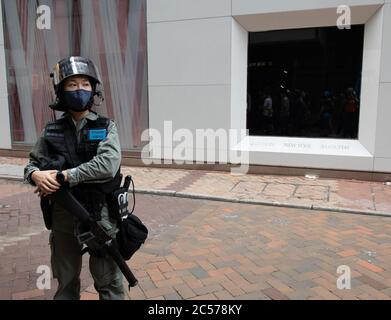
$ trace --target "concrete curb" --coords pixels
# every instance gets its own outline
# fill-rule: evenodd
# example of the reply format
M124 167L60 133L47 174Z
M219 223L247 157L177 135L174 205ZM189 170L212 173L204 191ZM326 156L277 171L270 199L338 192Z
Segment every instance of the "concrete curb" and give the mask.
M10 175L2 174L0 174L0 179L4 179L16 181L24 182L24 178L22 177Z
M259 205L272 206L300 209L310 210L325 211L345 213L352 214L357 214L374 216L391 217L391 212L376 211L370 210L364 210L344 208L313 205L304 205L274 201L261 200L239 199L232 198L219 196L211 196L202 194L194 193L190 193L178 192L170 190L157 190L141 189L137 189L134 193L146 194L150 194L164 196L169 196L201 200L218 201L223 202L238 203Z
M200 200L204 200L224 202L235 203L249 204L269 206L292 208L297 209L312 210L334 212L340 213L355 214L366 215L370 216L391 217L391 212L387 212L370 210L364 210L334 207L321 206L317 205L307 205L295 204L287 202L279 202L277 201L241 199L232 198L220 196L216 196L194 193L179 192L172 190L146 189L135 189L135 193L163 196L167 196ZM6 179L16 181L24 181L23 177L0 174L0 179Z

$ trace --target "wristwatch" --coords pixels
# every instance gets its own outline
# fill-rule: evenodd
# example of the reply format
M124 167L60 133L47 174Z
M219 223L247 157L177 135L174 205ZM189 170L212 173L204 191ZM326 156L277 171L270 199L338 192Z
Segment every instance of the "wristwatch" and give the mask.
M65 177L63 173L61 172L63 171L57 171L56 178L56 179L62 186L65 182Z

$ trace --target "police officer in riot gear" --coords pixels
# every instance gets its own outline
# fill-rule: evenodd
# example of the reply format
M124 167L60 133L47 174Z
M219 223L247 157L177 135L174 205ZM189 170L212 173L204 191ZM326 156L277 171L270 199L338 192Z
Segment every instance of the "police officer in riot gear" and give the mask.
M44 214L45 224L50 230L51 260L53 276L58 279L58 289L53 299L80 299L80 275L82 263L80 236L85 231L83 226L68 212L57 203L50 201L50 195L61 187L55 176L61 175L69 185L70 191L90 213L92 219L96 220L113 238L117 231L115 220L110 217L106 200L106 196L118 187L121 181L120 173L121 151L116 125L113 121L99 115L91 110L96 100L103 100L101 89L102 82L97 69L89 59L71 56L57 63L52 74L56 100L50 107L55 110L65 111L61 118L47 124L41 136L31 151L29 164L25 168L25 180L37 187L35 191L41 198L41 207ZM89 265L95 288L99 294L100 299L113 299L120 300L124 298L121 272L111 257L93 251L90 256Z

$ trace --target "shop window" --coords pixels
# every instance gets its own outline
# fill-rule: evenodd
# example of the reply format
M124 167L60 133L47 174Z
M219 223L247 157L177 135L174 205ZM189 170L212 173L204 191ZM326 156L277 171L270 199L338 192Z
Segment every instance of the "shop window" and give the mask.
M357 139L360 107L360 91L363 51L364 25L356 25L348 29L341 30L336 27L329 27L283 30L249 33L248 66L247 125L251 135L266 136L283 136L292 137Z

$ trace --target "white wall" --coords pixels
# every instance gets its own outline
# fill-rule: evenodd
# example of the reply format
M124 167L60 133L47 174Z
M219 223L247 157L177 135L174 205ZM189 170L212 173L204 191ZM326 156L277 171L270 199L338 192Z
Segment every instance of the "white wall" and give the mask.
M386 3L384 7L384 18L382 46L381 72L380 75L380 82L387 83L391 82L391 58L390 60L391 54L391 0L386 0Z
M380 75L379 92L378 107L376 129L376 141L375 154L374 171L384 171L391 172L391 142L390 135L391 113L391 65L390 61L391 51L391 0L386 0L386 4L383 8L383 20L384 22L382 30L383 34L381 46L381 54Z
M222 128L226 130L230 129L231 69L231 38L232 18L223 16L230 13L230 1L217 1L221 6L212 1L167 1L169 10L165 8L166 2L154 0L148 2L148 56L149 100L149 123L151 129L156 129L160 132L164 133L164 121L173 121L173 131L184 128L190 130L195 135L195 129L206 129L210 128L216 130ZM154 140L151 144L155 150L155 155L160 152L169 158L172 153L170 145ZM195 145L188 144L187 148L196 149ZM190 4L188 8L184 3ZM214 15L218 17L207 18ZM228 146L220 146L224 149ZM205 159L196 159L202 161Z
M292 1L286 0L232 0L232 13L234 16L254 14L261 14L277 12L299 11L323 9L335 8L341 5L356 6L361 6L383 4L385 0L343 0L345 1L337 0L296 0Z
M11 149L11 140L10 121L8 101L7 82L7 70L5 60L4 35L3 34L2 7L0 3L0 149Z
M244 15L234 16L237 20L246 30L255 32L262 31L276 30L296 28L301 27L299 28L321 27L335 25L338 18L336 7L332 8L318 9L308 9L301 11L294 11L276 12L257 14ZM381 5L374 5L370 6L351 7L351 24L363 24L379 9Z
M277 0L218 0L214 1L172 0L148 0L148 50L150 127L163 131L163 120L172 120L175 128L188 128L193 132L200 128L224 129L245 128L247 65L247 47L248 31L260 31L276 29L335 25L337 18L336 7L342 4L340 0L299 0L295 1ZM391 99L391 72L389 58L391 51L391 0L347 0L342 3L351 6L353 23L366 23L364 51L362 97L359 134L359 140L303 139L265 137L248 137L233 149L249 151L252 164L371 171L375 170L391 172L391 139L387 137L391 112L388 106ZM154 142L155 150L171 150L170 144Z
M231 71L231 102L230 106L231 112L231 124L230 128L235 129L241 129L246 127L247 89L247 69L248 61L247 57L248 47L248 32L234 19L232 19L232 26Z
M180 21L190 19L214 18L219 17L231 17L231 0L178 0L147 0L147 22L158 22L178 20Z
M375 147L376 132L374 129L377 124L378 108L375 108L378 104L380 70L381 50L381 46L383 34L383 10L381 7L367 22L365 26L363 60L360 105L359 136L359 141L363 144L372 155L374 155Z

